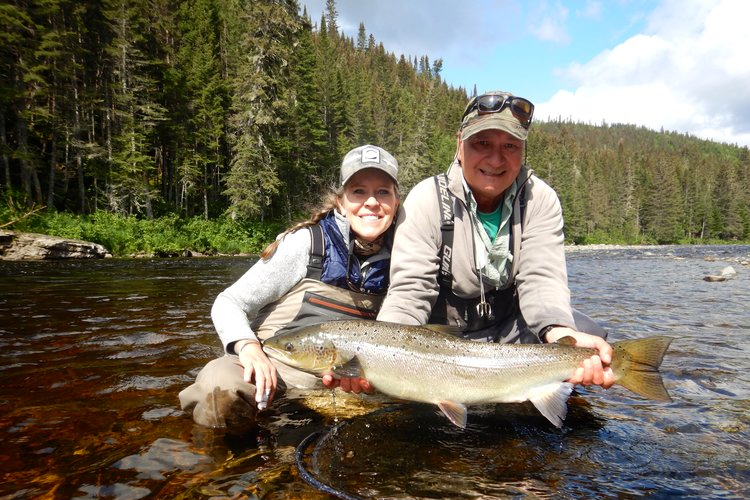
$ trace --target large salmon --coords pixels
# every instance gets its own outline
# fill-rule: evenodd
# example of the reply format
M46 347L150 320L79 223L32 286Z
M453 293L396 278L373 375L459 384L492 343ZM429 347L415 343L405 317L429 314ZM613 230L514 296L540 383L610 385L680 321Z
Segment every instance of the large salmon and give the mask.
M566 381L583 360L595 353L595 349L575 347L573 337L567 337L554 344L503 344L475 342L429 328L366 320L345 320L326 322L275 336L264 341L264 350L270 356L290 366L319 375L330 371L342 377L364 377L379 391L394 398L436 404L455 425L464 427L466 423L466 404L520 402L528 400L557 427L561 426L567 411L566 402L574 386ZM672 339L667 337L656 336L637 340L625 340L612 344L614 351L611 366L617 383L644 397L659 401L672 401L657 370Z

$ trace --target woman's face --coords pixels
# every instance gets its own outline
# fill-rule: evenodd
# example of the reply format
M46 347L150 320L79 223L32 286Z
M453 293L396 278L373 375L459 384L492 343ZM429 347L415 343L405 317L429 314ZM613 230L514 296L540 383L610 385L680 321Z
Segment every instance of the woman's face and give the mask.
M367 241L374 241L392 225L399 203L396 187L392 178L381 170L374 168L368 168L358 172L351 177L344 187L344 193L338 200L339 210L349 221L351 229L360 240Z

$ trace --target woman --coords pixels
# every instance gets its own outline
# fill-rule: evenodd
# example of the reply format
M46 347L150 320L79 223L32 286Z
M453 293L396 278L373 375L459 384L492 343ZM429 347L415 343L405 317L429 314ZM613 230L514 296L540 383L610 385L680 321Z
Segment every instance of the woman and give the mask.
M260 341L280 332L333 319L356 317L374 319L388 287L392 228L399 205L398 181L398 163L391 154L377 146L365 145L349 151L342 161L339 187L309 219L288 229L263 251L261 258L234 284L219 294L212 309L212 319L225 350L225 356L209 362L197 376L196 382L178 394L183 410L192 410L195 423L211 427L226 427L229 431L243 432L253 425L256 413L272 401L278 387L281 391L287 386L310 388L322 383L316 377L273 362L263 352ZM327 375L322 382L329 388L337 386L356 392L372 390L362 379L335 380Z

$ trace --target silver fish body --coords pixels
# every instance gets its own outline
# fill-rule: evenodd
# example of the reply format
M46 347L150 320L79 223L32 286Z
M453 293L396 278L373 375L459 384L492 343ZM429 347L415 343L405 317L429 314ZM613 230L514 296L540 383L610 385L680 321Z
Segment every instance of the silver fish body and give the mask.
M394 398L436 404L454 424L464 427L466 423L466 405L530 401L555 425L560 427L567 411L566 402L573 386L566 382L583 360L595 353L594 349L571 346L572 339L556 344L502 344L474 342L428 328L365 320L344 320L327 322L278 335L265 341L264 349L267 354L288 365L316 374L331 372L340 376L359 376L367 379L377 390ZM670 400L657 369L671 340L663 336L616 343L612 366L617 382L649 398L660 400Z

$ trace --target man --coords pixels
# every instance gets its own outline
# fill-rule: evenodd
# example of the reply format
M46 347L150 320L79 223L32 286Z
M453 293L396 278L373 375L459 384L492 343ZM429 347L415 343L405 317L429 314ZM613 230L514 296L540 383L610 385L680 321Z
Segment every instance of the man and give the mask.
M590 319L572 309L567 281L561 205L555 191L522 163L534 107L531 101L496 90L469 100L458 131L456 157L447 174L423 180L409 193L398 221L391 262L391 284L377 320L416 325L430 323L454 325L462 330L465 337L476 340L507 342L553 342L565 336L574 337L579 346L596 348L600 353L586 360L569 380L573 384L611 386L615 381L610 367L612 348L604 339L605 332Z

